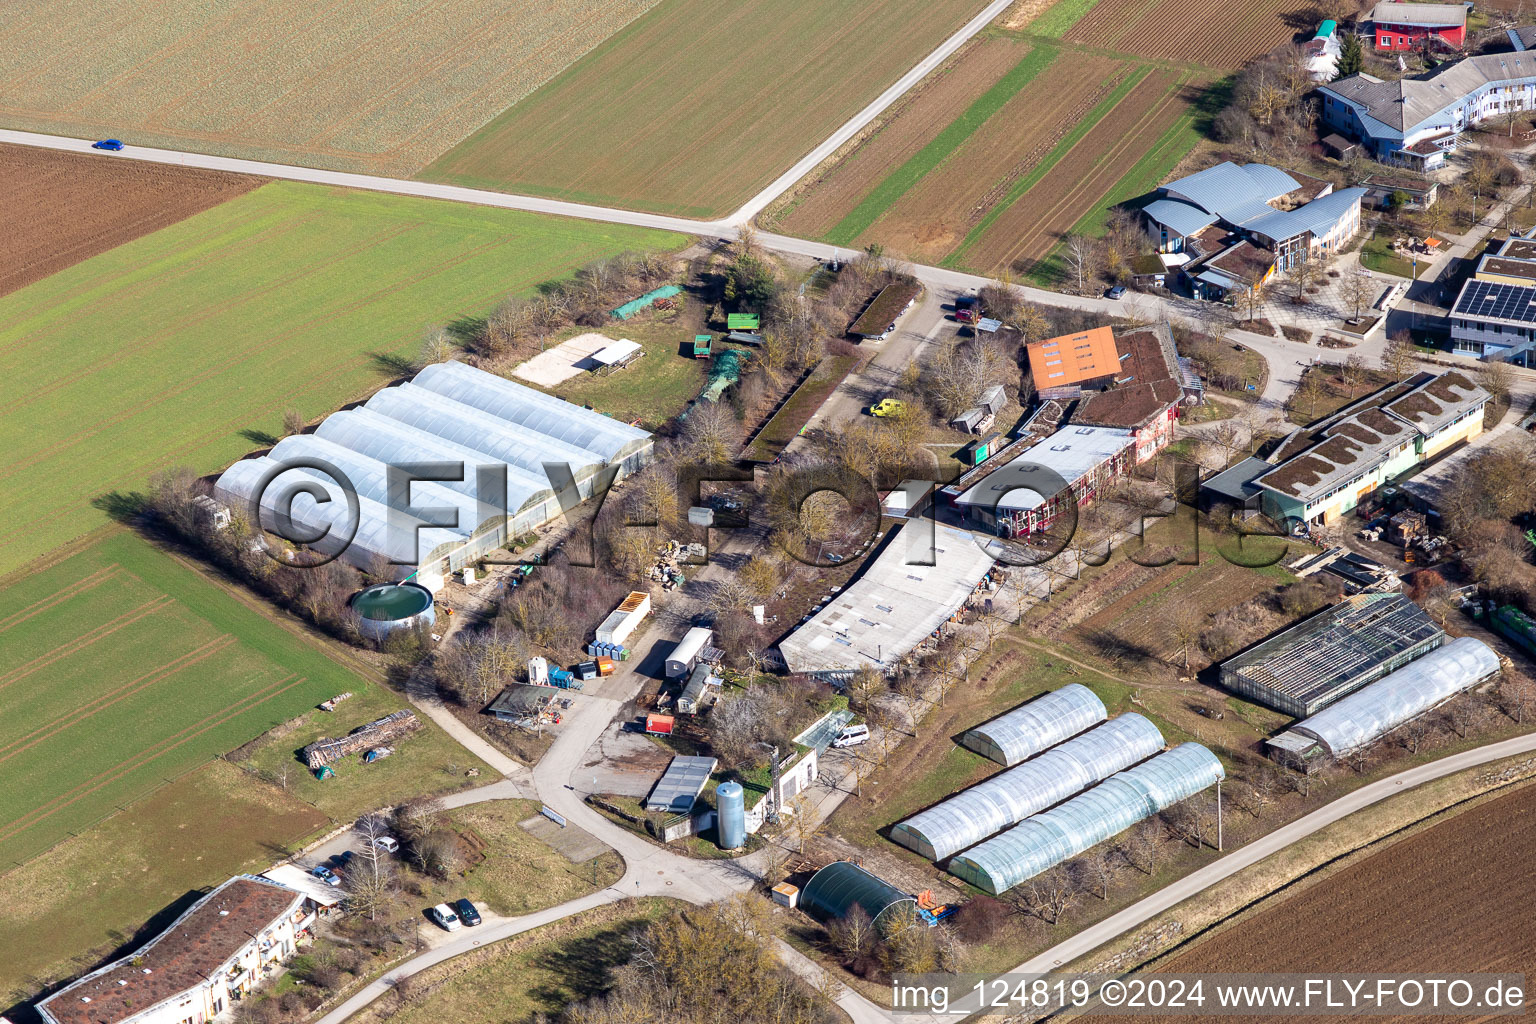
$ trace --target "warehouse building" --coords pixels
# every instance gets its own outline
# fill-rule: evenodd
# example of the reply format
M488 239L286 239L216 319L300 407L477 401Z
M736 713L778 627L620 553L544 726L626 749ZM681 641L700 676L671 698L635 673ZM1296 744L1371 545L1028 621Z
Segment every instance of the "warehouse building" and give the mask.
M1444 644L1446 635L1425 611L1401 593L1363 593L1348 598L1223 663L1219 672L1222 686L1236 694L1294 716L1307 717Z
M788 670L834 680L848 679L858 668L871 667L885 674L959 612L992 568L994 559L982 542L965 531L926 521L890 530L884 547L864 568L861 575L832 597L825 606L778 645Z
M1270 752L1276 759L1304 770L1363 748L1385 734L1498 674L1501 666L1497 654L1483 642L1471 637L1460 637L1307 718L1267 742Z
M1103 723L1011 769L994 776L892 827L891 839L929 859L939 862L1159 752L1165 745L1158 727L1139 714L1129 713Z
M965 733L961 738L962 745L1006 766L1013 766L1105 720L1109 716L1103 702L1087 686L1072 683L1037 697Z
M1061 516L1092 502L1107 485L1125 475L1136 463L1137 437L1133 430L1090 426L1065 426L1006 464L984 475L954 500L956 506L973 524L1006 538L1029 536L1047 531Z
M398 578L411 574L435 592L446 574L562 515L566 510L642 467L650 460L653 440L648 432L455 361L427 366L411 382L381 390L360 407L332 414L313 433L286 437L268 454L234 464L217 481L214 494L231 508L248 508L259 498L262 526L270 530L288 514L299 534L325 536L313 548L368 570L381 558L396 564ZM390 467L435 463L463 467L463 479L413 483L408 489L391 480ZM356 490L356 516L328 468L333 466ZM489 495L480 494L481 475L505 476L505 493L497 482ZM309 486L331 500L318 503Z
M908 904L915 910L917 903L913 896L903 892L851 861L838 861L827 865L816 872L806 884L799 898L800 908L820 919L830 921L844 918L855 908L861 909L878 928L883 917Z
M990 894L997 895L1110 838L1141 821L1220 782L1225 776L1224 768L1214 754L1200 744L1184 743L1121 773L1054 808L1028 817L1020 824L950 860L950 872Z

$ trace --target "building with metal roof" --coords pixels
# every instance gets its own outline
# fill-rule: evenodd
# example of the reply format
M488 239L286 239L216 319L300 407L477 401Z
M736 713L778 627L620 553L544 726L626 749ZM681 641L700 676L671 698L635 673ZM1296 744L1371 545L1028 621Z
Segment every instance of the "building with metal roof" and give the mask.
M963 734L961 744L1005 766L1012 766L1105 720L1109 716L1101 699L1083 684L1070 683L1058 689L1047 692Z
M1459 370L1437 375L1422 373L1383 388L1310 427L1299 429L1276 450L1274 468L1251 481L1262 490L1261 507L1272 519L1317 524L1328 523L1348 512L1382 485L1452 447L1477 437L1483 430L1483 410L1492 396Z
M1165 184L1140 212L1147 230L1161 252L1189 252L1196 257L1183 273L1197 284L1196 293L1211 300L1260 285L1274 273L1283 272L1317 254L1339 251L1360 229L1360 202L1367 190L1353 187L1335 192L1331 183L1262 164L1240 165L1227 161ZM1244 253L1243 245L1261 252Z
M1253 481L1274 468L1268 461L1257 457L1247 457L1200 483L1201 507L1208 512L1220 503L1235 509L1257 511L1260 507L1262 491Z
M647 810L675 814L685 814L691 810L719 762L713 757L679 755L673 757L667 768L646 799L645 806Z
M248 509L259 500L261 525L271 531L288 515L296 528L281 532L324 537L311 547L369 570L381 559L394 563L401 578L414 572L428 588L440 588L443 576L559 516L598 490L642 467L649 460L653 442L650 433L453 360L424 368L411 382L381 390L361 406L328 416L312 433L287 437L267 454L233 464L215 483L215 495L228 506ZM405 482L404 467L422 464L448 465L461 470L461 479ZM346 491L348 484L355 495L355 511ZM482 475L489 490L481 494Z
M1376 49L1384 51L1401 51L1418 49L1433 41L1451 49L1460 49L1466 42L1467 6L1457 3L1415 3L1402 0L1386 0L1376 5L1370 16Z
M1159 752L1165 745L1158 727L1139 714L1128 713L1098 725L893 826L890 838L931 860L940 861L1082 791L1092 785Z
M863 666L890 673L906 656L937 631L960 610L992 568L995 559L983 540L970 533L926 520L889 530L883 547L866 564L859 575L830 598L825 605L778 645L788 671L842 680Z
M1339 758L1365 746L1399 726L1498 674L1501 666L1496 652L1474 637L1461 636L1292 726L1289 730L1268 741L1271 752L1280 759L1303 765L1323 756Z
M1220 679L1223 688L1296 717L1309 716L1444 644L1446 635L1425 611L1401 593L1363 593L1347 598L1221 664Z
M862 910L878 928L885 923L882 919L906 905L916 906L916 899L851 861L836 861L818 870L805 885L800 896L800 908L823 920L837 920L845 917L856 908Z
M1044 532L1068 509L1090 503L1104 485L1126 473L1136 462L1137 439L1135 431L1119 428L1067 425L1004 465L988 473L953 500L971 522L1008 538Z
M1426 173L1445 166L1446 156L1457 148L1463 132L1506 110L1536 110L1536 56L1526 52L1480 54L1443 65L1425 76L1386 81L1361 72L1320 87L1322 120L1326 125L1365 144L1376 159Z
M1022 823L951 859L948 870L986 892L996 896L1119 833L1141 821L1220 782L1226 774L1217 756L1197 743L1184 743L1117 775L1051 809L1028 817Z

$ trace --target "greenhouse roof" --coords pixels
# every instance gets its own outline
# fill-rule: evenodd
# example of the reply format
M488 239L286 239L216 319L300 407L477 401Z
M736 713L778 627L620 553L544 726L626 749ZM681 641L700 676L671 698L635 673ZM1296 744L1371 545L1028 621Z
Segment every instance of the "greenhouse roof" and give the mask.
M1401 593L1362 593L1348 598L1222 664L1221 674L1224 684L1237 677L1307 705L1341 695L1358 686L1358 679L1399 655L1443 640L1444 632L1425 611Z
M942 860L1160 751L1165 743L1155 724L1139 714L1128 713L1099 725L1011 769L1002 772L894 826L891 838L931 859Z
M995 896L1123 831L1139 821L1211 786L1226 776L1221 763L1207 748L1194 743L1184 743L1124 772L1050 810L1028 817L1024 822L951 860L950 871Z
M806 884L801 894L800 906L808 912L825 919L843 918L855 907L860 907L876 925L886 912L905 903L915 903L915 899L851 861L836 861L818 870Z
M982 725L973 728L960 738L963 745L1005 765L1014 765L1106 719L1108 714L1103 702L1087 687L1077 683L1070 683L1057 690L1046 693Z
M1476 638L1461 636L1294 725L1284 736L1295 732L1319 740L1335 758L1366 745L1387 732L1499 672L1501 663L1492 649Z
M426 367L412 382L379 391L365 405L328 416L312 433L287 437L268 454L234 464L219 479L214 490L219 499L234 507L247 507L260 492L263 524L270 528L286 509L302 532L327 535L332 548L343 548L348 560L366 568L379 555L401 565L422 565L445 549L462 546L487 522L545 501L555 493L548 466L564 466L575 482L650 445L651 434L456 361ZM408 488L391 477L390 468L426 463L449 464L462 479L413 482ZM507 496L491 495L482 505L478 488L480 467L505 469ZM356 494L358 515L354 525L344 487L349 483ZM457 518L453 526L428 525L440 510ZM297 460L317 460L321 466L299 467ZM326 466L347 479L338 482Z

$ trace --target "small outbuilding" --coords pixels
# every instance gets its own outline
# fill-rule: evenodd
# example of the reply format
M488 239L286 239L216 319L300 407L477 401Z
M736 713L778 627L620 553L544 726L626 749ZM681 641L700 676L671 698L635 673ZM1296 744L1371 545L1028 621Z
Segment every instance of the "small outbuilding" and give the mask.
M827 865L816 872L802 890L799 901L801 909L822 920L837 920L845 917L856 908L861 909L878 928L883 917L908 904L916 911L916 899L851 861L838 861Z

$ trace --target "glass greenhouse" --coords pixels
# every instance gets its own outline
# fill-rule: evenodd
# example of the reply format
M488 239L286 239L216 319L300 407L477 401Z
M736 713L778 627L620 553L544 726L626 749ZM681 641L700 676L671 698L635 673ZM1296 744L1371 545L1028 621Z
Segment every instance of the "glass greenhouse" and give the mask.
M907 903L916 904L914 897L898 889L851 861L836 861L816 872L806 884L800 896L800 908L824 920L842 918L856 906L863 909L877 926L882 915L894 908Z
M1115 835L1142 820L1219 782L1226 773L1216 756L1200 744L1184 743L1114 777L1050 810L1032 816L1014 828L980 844L950 862L950 872L995 896Z
M1109 715L1102 701L1086 686L1073 683L1036 698L982 725L969 730L961 739L963 745L993 760L1010 767L1106 719Z
M890 838L932 860L942 860L1160 751L1165 741L1155 725L1140 714L1127 713L1095 727L1011 769L994 776L894 826Z
M400 577L419 569L426 580L459 567L562 514L561 500L569 504L591 497L605 467L618 466L617 480L641 468L649 459L653 441L648 432L455 361L426 367L412 382L379 391L364 406L332 414L312 434L287 437L266 455L232 465L216 482L215 496L235 509L248 508L260 489L262 526L271 530L286 512L301 532L328 538L312 546L334 555L354 525L339 484L322 469L291 467L297 459L316 459L335 467L357 491L358 518L353 539L340 553L345 560L367 569L381 556L401 566ZM409 495L390 493L388 467L415 463L463 463L465 480L412 483ZM495 495L483 505L477 490L480 466L505 470L507 487L504 515ZM421 521L431 509L458 515L455 527L429 526ZM312 484L329 501L294 490Z
M1285 735L1296 733L1321 744L1328 754L1336 758L1353 751L1453 696L1476 685L1500 671L1498 656L1482 640L1461 636L1296 724Z

